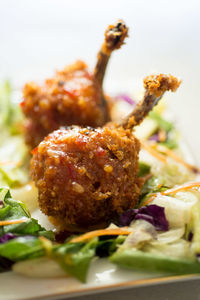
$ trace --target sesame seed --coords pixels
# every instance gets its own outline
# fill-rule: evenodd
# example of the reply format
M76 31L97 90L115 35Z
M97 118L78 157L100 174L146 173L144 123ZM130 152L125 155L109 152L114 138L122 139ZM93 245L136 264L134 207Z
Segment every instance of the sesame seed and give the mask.
M110 173L113 171L113 167L109 165L105 165L104 170L105 172Z
M72 182L72 187L73 191L79 193L83 193L84 191L84 190L83 186L75 182Z

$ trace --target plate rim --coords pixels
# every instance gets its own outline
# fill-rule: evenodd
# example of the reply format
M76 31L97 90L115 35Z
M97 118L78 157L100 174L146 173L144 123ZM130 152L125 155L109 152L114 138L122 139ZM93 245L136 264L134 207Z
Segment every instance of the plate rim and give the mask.
M146 279L139 279L122 282L100 286L89 287L85 288L80 288L77 290L75 290L67 292L59 292L43 295L45 296L39 296L28 298L26 299L29 300L47 300L62 299L64 298L60 298L61 297L66 297L67 300L69 297L73 297L73 298L91 294L96 293L101 293L116 290L141 287L144 286L148 286L158 284L162 284L188 281L198 279L200 279L200 274L187 274L185 275L175 275L163 277L159 277Z

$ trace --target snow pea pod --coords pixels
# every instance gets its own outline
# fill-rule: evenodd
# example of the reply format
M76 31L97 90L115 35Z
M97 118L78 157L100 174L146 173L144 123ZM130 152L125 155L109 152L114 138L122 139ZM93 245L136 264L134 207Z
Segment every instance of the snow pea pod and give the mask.
M200 273L200 262L195 258L189 258L185 259L181 258L175 258L167 256L160 254L153 254L132 249L127 249L115 252L110 258L111 262L120 266L134 270L164 272L176 274L183 274Z

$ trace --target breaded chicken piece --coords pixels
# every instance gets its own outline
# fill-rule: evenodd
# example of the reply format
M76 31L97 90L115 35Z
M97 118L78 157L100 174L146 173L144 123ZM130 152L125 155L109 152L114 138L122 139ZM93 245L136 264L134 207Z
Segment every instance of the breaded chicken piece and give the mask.
M143 101L137 105L135 109L129 117L120 125L109 123L102 128L93 129L89 127L83 128L75 126L55 131L46 137L33 152L33 157L31 161L31 175L37 186L39 191L39 205L41 209L46 215L50 216L54 223L62 230L82 231L87 230L92 226L97 227L110 223L113 218L128 209L134 208L138 201L142 184L141 179L138 178L138 166L140 143L138 139L133 136L132 127L140 123L147 114L158 101L166 90L175 90L174 85L176 80L176 89L180 82L174 78L171 82L172 76L159 75L155 77L158 82L157 88L152 92L150 80L148 85L145 84L146 90ZM167 82L163 85L163 80Z
M108 221L116 215L121 213L130 207L134 207L137 201L140 191L141 186L140 181L137 177L138 167L138 156L140 145L139 141L131 134L130 130L126 130L116 127L107 127L95 129L89 128L82 128L75 126L71 128L58 130L49 135L39 146L35 153L31 162L31 174L37 185L39 190L39 204L41 209L46 215L51 216L60 220L65 224L88 228L87 227L95 224Z
M102 86L107 65L112 52L116 49L119 49L124 42L128 32L128 29L123 21L119 20L116 24L109 26L105 33L105 40L98 55L98 58L94 73L89 72L86 64L82 61L78 61L74 64L67 67L63 70L56 73L55 77L46 80L44 85L40 86L32 82L26 84L23 90L23 101L21 105L22 110L26 117L24 126L26 143L33 148L37 146L41 140L51 132L63 126L74 125L98 127L104 125L110 118L108 105L104 95Z

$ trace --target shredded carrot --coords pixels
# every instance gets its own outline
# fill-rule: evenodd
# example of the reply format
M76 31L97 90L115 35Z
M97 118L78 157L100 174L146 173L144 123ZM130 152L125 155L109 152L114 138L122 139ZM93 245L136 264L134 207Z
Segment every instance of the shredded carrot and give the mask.
M168 195L177 193L177 192L189 190L195 188L200 187L200 182L191 182L180 186L178 186L174 188L169 189L162 192L152 194L152 196L145 201L146 202L141 203L140 207L142 207L150 204L156 197L156 196L161 195Z
M143 141L144 142L140 141L141 144L143 148L147 151L153 156L162 162L166 164L167 161L165 156L159 153L154 148Z
M148 198L145 202L141 203L140 207L146 206L150 204L155 198L157 194L153 194L150 198Z
M171 150L166 147L162 145L158 145L157 143L156 147L158 151L166 154L173 159L179 163L183 165L192 171L196 173L200 173L200 168L197 167L190 164L186 162Z
M200 187L200 182L189 182L191 183L187 183L180 186L178 186L174 188L166 190L160 193L162 195L167 195L176 193L180 191L183 191L191 189L196 187Z
M91 239L95 237L110 235L128 235L132 232L127 228L129 227L123 227L123 230L122 228L106 229L97 230L86 233L78 237L73 238L70 242L73 243L79 242L83 242L87 240Z
M166 147L162 145L160 145L154 142L155 143L151 143L151 145L145 142L141 142L142 147L147 151L153 156L164 163L166 163L167 162L166 157L162 154L161 153L164 153L179 163L183 165L192 171L196 173L200 173L200 168L197 167L186 162L171 150Z
M140 178L143 182L143 184L150 179L153 175L150 173L145 175L140 177Z
M167 135L165 131L161 129L160 131L159 129L158 135L159 141L162 142L166 141L167 137Z
M27 221L27 218L22 218L24 219L12 220L0 221L0 226L3 226L10 225L23 223Z

